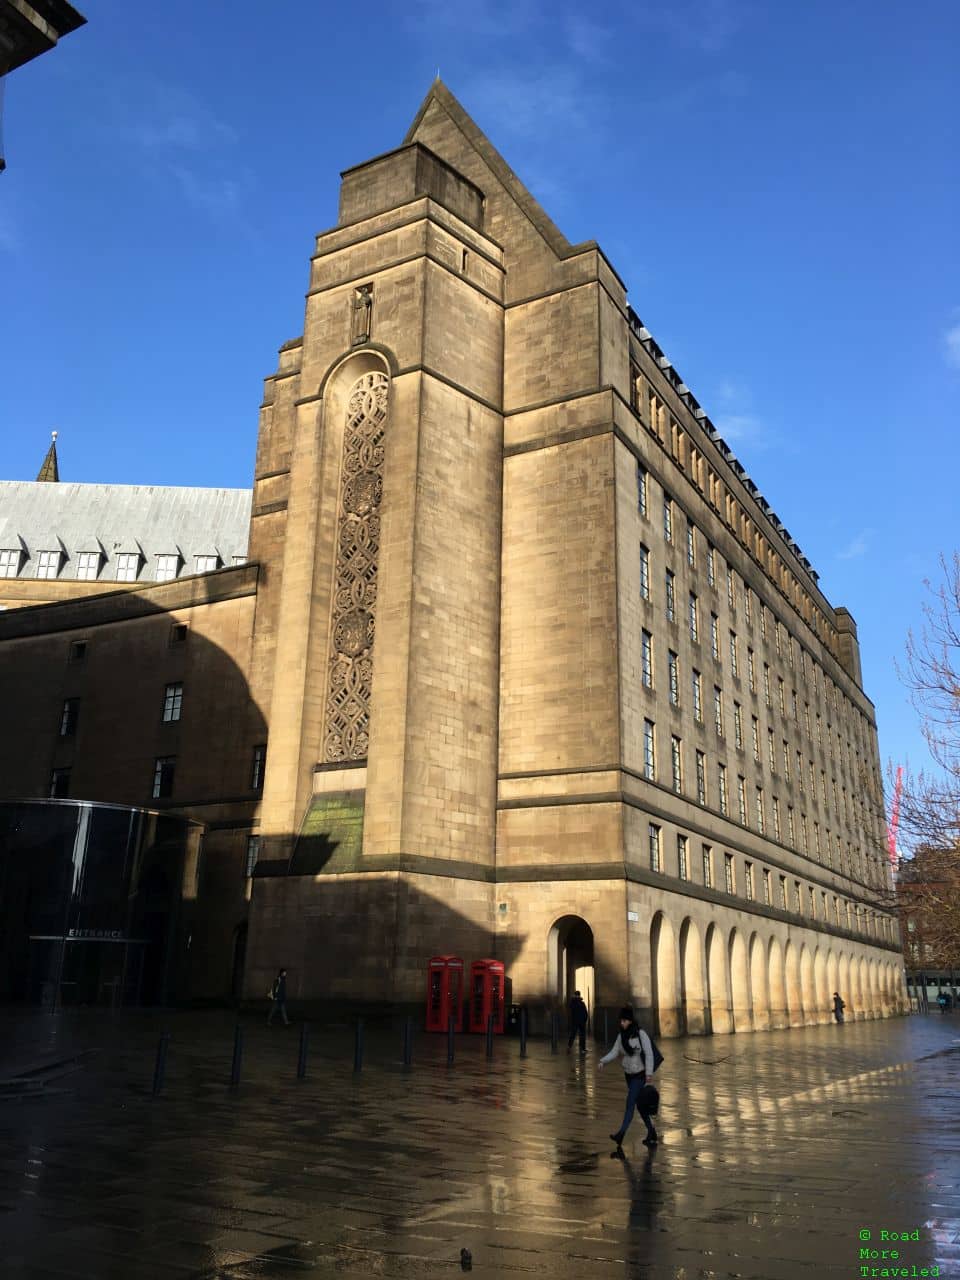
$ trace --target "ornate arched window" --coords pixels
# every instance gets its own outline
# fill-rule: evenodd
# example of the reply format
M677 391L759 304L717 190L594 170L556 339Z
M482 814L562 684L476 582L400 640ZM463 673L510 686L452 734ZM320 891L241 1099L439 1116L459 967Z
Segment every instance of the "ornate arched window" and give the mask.
M347 404L339 498L336 561L323 758L328 762L366 759L369 742L369 712L372 681L380 526L380 509L389 380L385 373L377 371L365 373L350 389Z

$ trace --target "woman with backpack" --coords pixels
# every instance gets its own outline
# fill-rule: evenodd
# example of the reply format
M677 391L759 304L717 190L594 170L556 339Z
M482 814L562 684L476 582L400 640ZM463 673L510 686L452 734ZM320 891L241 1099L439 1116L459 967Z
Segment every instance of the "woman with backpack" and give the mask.
M651 1121L651 1116L656 1114L659 1102L658 1091L646 1082L656 1069L653 1043L647 1033L640 1028L634 1019L632 1007L624 1007L619 1014L620 1032L611 1049L598 1063L598 1069L621 1057L627 1089L626 1106L622 1123L618 1132L610 1135L619 1150L631 1122L636 1108L647 1130L644 1145L652 1146L658 1143L657 1132Z

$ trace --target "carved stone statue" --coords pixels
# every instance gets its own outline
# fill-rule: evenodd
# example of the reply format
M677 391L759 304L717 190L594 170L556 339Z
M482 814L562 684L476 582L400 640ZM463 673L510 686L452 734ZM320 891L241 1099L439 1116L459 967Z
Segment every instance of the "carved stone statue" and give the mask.
M370 337L373 289L373 285L363 285L355 290L352 312L352 321L351 344L356 345L369 341Z

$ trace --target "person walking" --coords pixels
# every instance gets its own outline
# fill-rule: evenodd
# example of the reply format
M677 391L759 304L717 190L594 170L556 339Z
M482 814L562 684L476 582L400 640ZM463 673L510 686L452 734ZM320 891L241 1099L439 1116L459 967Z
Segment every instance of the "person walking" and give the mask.
M940 1008L941 1014L945 1014L948 1006L948 997L942 989L938 994L937 998L937 1002Z
M285 968L280 968L271 988L270 994L271 1000L271 1006L267 1020L267 1026L271 1025L275 1015L279 1011L284 1025L289 1025L286 1006L287 994L287 972Z
M646 1126L645 1146L657 1145L658 1135L650 1117L656 1110L658 1099L657 1091L651 1086L647 1087L647 1080L654 1072L654 1057L652 1041L647 1033L640 1028L634 1019L632 1007L624 1007L619 1014L620 1032L611 1049L598 1063L598 1069L620 1057L627 1088L627 1097L623 1120L619 1130L610 1136L619 1150L636 1110Z
M835 1019L838 1024L843 1024L844 1020L844 1015L845 1003L836 991L833 996L833 1010Z
M570 1002L570 1030L568 1042L568 1053L571 1051L575 1037L579 1036L579 1051L582 1056L586 1053L586 1033L589 1017L589 1013L578 989Z

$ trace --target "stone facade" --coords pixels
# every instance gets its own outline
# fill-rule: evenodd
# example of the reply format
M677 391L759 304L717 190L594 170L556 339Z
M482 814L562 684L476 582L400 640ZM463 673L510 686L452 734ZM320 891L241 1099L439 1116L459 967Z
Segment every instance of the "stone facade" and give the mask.
M210 576L252 588L190 609L190 627L234 662L247 687L194 723L188 781L175 804L209 824L224 872L203 885L204 951L194 995L225 994L233 933L246 922L237 902L246 838L256 837L260 857L251 881L244 993L256 999L280 963L289 969L291 999L420 1004L432 954L504 959L515 999L547 1009L580 985L596 1008L629 1000L665 1034L758 1029L825 1020L836 989L857 1017L898 1011L905 1001L897 932L882 857L882 807L874 710L862 690L854 620L823 598L814 572L627 303L624 285L595 243L570 245L446 89L435 83L400 149L344 173L338 226L316 237L302 336L284 345L261 410L247 568ZM0 647L22 644L37 664L50 627L67 628L66 604L17 611L35 630ZM262 796L240 795L236 774L257 743L269 740ZM50 743L17 776L19 794L37 794ZM128 792L105 757L98 775L98 799ZM138 594L167 611L160 586Z

